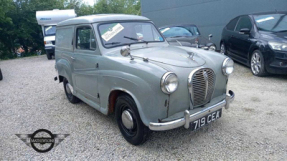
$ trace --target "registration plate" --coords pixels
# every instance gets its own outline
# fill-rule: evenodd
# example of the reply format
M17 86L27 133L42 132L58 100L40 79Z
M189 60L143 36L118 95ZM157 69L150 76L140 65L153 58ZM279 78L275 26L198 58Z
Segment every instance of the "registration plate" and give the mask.
M218 110L213 112L207 115L192 122L191 123L191 129L192 131L200 128L201 127L202 127L220 118L222 113L222 109L220 109Z

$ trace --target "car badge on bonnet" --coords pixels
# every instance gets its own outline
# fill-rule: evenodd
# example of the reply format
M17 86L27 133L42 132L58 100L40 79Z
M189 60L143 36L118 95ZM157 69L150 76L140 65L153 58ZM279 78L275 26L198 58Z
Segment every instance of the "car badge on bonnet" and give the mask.
M187 52L189 55L188 59L189 57L191 60L195 60L192 58L194 57L194 53L192 52Z

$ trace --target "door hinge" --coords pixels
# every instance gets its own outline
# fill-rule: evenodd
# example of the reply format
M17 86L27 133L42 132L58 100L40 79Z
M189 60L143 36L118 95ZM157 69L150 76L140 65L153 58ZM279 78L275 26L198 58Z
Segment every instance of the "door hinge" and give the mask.
M97 94L97 98L100 98L100 96L98 92Z
M97 68L99 68L99 64L97 62L96 67Z

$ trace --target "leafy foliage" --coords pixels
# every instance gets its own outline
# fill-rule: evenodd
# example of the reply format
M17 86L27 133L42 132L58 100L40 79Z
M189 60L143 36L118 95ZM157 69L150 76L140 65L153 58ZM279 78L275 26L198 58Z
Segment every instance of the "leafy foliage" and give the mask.
M99 0L98 3L92 6L85 4L80 0L0 0L0 59L14 58L17 48L22 46L25 51L25 55L29 55L29 48L30 52L34 52L39 49L44 51L44 46L42 32L41 27L37 24L36 15L36 11L58 9L75 9L78 16L97 14L106 13L114 13L135 14L140 15L140 1L130 0Z

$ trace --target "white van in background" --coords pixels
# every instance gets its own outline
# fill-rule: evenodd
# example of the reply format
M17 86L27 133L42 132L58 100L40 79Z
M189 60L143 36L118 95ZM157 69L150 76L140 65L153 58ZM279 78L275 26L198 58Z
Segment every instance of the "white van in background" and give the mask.
M77 16L74 10L73 9L69 10L63 10L53 9L55 10L41 11L37 11L36 14L36 18L39 25L41 25L44 38L45 50L46 50L47 58L50 60L54 54L55 52L55 39L56 27L57 23L58 23L67 19L73 18Z

